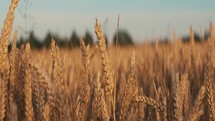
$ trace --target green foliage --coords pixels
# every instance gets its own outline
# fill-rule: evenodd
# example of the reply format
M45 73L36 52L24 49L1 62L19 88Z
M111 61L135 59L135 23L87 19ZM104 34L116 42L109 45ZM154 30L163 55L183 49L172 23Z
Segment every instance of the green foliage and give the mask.
M80 38L75 30L72 33L70 38L60 38L58 35L54 34L50 33L52 32L47 32L47 33L44 39L41 40L36 37L33 31L32 30L29 34L29 37L25 40L24 39L21 35L21 37L17 43L17 47L20 48L22 44L24 44L26 40L27 42L28 40L30 44L32 49L37 49L48 48L46 49L50 48L52 38L54 38L56 42L57 45L61 48L67 48L72 49L80 46L79 40ZM132 38L131 37L128 32L124 30L120 30L118 35L118 44L123 46L124 45L128 45L133 44ZM94 41L92 34L88 31L87 30L83 38L87 46L88 45L92 46L95 44ZM114 45L116 42L116 35L115 33L114 40ZM108 44L107 37L106 35L105 38L106 44Z
M24 44L25 40L24 42L24 39L22 35L17 43L17 47L20 48L21 48L21 45ZM12 43L11 42L11 44L12 44Z
M94 44L92 35L91 34L89 31L86 31L84 39L86 45L88 45L92 46Z
M132 45L133 43L133 41L130 35L127 31L123 30L119 30L118 33L118 45L124 46L127 45ZM116 32L113 39L113 44L117 44L116 43L117 32Z
M71 49L72 48L79 47L80 46L79 39L78 35L77 35L76 31L73 31L71 37L69 41L69 48Z
M28 41L30 42L30 45L32 49L41 49L42 47L42 42L38 41L40 40L36 38L33 31L31 31L29 35Z
M45 46L45 48L50 48L51 42L53 36L52 36L51 32L48 32L44 40L43 41L43 46Z

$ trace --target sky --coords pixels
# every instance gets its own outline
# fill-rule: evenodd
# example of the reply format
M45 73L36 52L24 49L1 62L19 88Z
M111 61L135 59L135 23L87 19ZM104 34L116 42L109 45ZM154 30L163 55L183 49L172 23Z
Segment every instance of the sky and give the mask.
M199 32L201 27L203 32L207 30L211 20L215 24L215 1L213 0L151 0L81 0L29 0L27 7L27 28L25 25L25 19L23 16L25 13L25 4L27 0L20 0L18 7L15 13L15 19L13 29L18 30L19 36L24 36L24 31L27 30L28 31L33 30L35 34L38 38L43 39L47 33L49 31L62 37L70 37L74 29L78 34L80 36L84 36L85 32L89 31L95 39L94 29L95 23L96 16L103 27L104 34L105 33L111 41L115 32L116 32L118 15L120 15L120 19L119 26L120 29L126 29L134 40L135 42L139 43L143 42L144 39L149 40L155 38L153 37L163 38L172 36L173 30L175 31L177 36L189 34L189 26L192 25L195 31ZM9 6L11 0L0 0L0 28L2 28Z

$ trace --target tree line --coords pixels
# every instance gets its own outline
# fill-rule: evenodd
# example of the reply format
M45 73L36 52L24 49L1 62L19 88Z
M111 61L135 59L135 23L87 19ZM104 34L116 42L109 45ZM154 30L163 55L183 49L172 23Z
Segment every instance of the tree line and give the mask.
M74 30L69 38L62 38L55 34L53 34L50 32L47 33L44 39L39 39L34 33L34 31L30 31L28 37L26 40L22 37L21 36L17 42L17 47L20 48L22 44L25 44L27 40L29 42L32 49L42 49L46 48L46 49L50 48L52 38L54 38L57 44L60 48L66 48L71 49L79 47L80 45L79 41L80 37ZM112 39L112 40L107 38L105 35L106 43L107 45L111 40L113 45L115 45L116 43L120 46L123 46L130 45L134 44L133 40L130 34L125 30L119 30L119 31L115 33L113 38ZM84 36L83 37L84 40L86 44L92 46L97 43L97 40L94 40L93 37L92 33L91 33L88 31L86 31ZM201 37L198 33L194 33L194 40L197 42L201 42L208 39L209 33L210 32L205 32L203 37ZM190 40L190 36L188 35L186 35L182 37L182 41L184 42L188 42ZM160 39L159 43L165 43L167 44L171 41L167 38L163 39ZM11 48L11 43L9 46L9 51ZM154 42L153 40L150 42ZM117 42L115 41L118 40Z
M70 37L66 38L62 38L57 35L50 32L47 33L44 39L39 39L34 33L34 31L31 31L26 39L26 40L21 36L17 42L17 47L20 48L22 44L25 44L27 40L29 42L32 49L39 49L50 48L52 38L54 38L56 42L57 45L61 48L67 48L71 49L79 47L80 45L79 41L80 37L77 33L76 31L73 31ZM129 33L125 30L120 30L118 33L118 44L121 45L129 45L133 44L133 40ZM82 36L86 44L92 46L97 43L97 42L98 41L93 39L93 34L88 31L86 31L84 36ZM116 32L112 40L113 44L116 43L116 34L117 34ZM106 41L107 45L109 42L107 36L105 36ZM11 43L9 46L9 50L11 47Z

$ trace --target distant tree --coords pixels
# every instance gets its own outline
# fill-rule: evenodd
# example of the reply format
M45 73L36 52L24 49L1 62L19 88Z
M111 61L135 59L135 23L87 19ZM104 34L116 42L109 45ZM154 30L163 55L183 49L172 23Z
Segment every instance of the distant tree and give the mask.
M42 44L39 40L39 39L36 38L33 31L31 31L29 35L28 41L30 42L30 45L32 49L41 49L42 48Z
M24 39L22 35L19 40L18 42L17 40L17 47L20 48L23 43L24 45L25 40L24 42Z
M43 41L43 46L46 48L50 48L51 43L52 39L52 35L51 32L48 32L46 35L45 39Z
M91 34L89 31L86 31L84 39L86 45L88 45L92 46L94 44L92 35Z
M52 36L58 46L58 47L62 48L66 47L66 42L63 42L65 41L56 34L52 34Z
M73 31L71 37L69 41L69 47L70 49L75 47L79 47L80 46L79 39L78 35L77 35L76 31Z
M108 39L106 35L104 35L105 37L105 42L107 46L108 44Z
M58 46L62 48L66 48L67 44L66 39L63 39L59 37L58 38L57 36L56 41L58 41Z
M118 45L125 46L125 45L129 45L133 44L133 41L130 35L127 31L123 30L119 30L118 33ZM116 32L113 39L113 44L116 44L116 38L117 32Z
M198 33L194 33L194 38L195 42L201 42L201 38L199 34ZM189 42L191 38L190 37L188 34L187 36L183 36L182 39L182 41L186 43L187 42Z

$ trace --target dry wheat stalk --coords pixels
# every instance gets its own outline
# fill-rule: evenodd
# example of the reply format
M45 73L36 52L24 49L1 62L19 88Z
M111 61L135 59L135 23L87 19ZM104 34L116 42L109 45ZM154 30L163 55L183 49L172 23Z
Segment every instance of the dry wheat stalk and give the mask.
M213 24L210 22L209 47L203 44L194 46L194 33L192 27L190 27L190 44L186 45L181 44L180 47L173 45L159 45L159 52L158 49L158 37L155 41L155 48L144 44L144 50L149 49L147 52L142 54L142 49L134 48L143 55L141 59L137 61L133 51L130 61L130 66L124 66L123 63L127 63L127 49L119 48L120 52L117 52L120 56L117 61L121 64L116 65L116 73L113 80L110 61L111 55L106 46L103 32L101 26L96 19L95 32L99 41L98 43L102 65L102 76L105 78L100 78L100 73L97 74L97 78L92 85L90 73L95 76L97 71L98 63L93 61L90 64L90 59L99 60L94 56L97 50L90 54L82 39L80 39L83 69L82 79L79 77L80 71L80 60L75 60L70 63L68 71L69 78L65 77L64 72L67 68L63 66L62 58L58 47L52 39L51 58L42 59L43 55L38 61L31 57L30 47L28 43L24 49L23 45L20 50L16 48L16 41L17 33L14 34L13 40L12 51L8 55L8 46L14 18L14 12L19 0L12 0L2 31L2 35L0 39L0 121L15 120L40 120L47 121L51 120L56 121L76 119L83 121L88 120L115 120L114 115L117 119L124 120L133 120L137 119L136 110L142 108L136 103L142 102L155 108L156 112L147 107L145 109L145 120L152 120L157 118L157 120L186 120L190 121L199 120L215 120L214 87L214 60L213 49L214 33ZM168 83L153 83L156 91L151 91L152 87L146 88L150 82L146 81L156 77L156 81L161 79L160 76L162 76L162 80L166 80ZM78 118L74 115L71 108L78 98L80 97L79 111ZM145 96L137 96L138 86L144 89L149 96L154 96L156 93L156 100ZM43 65L37 62L52 60L51 74L47 74L47 63ZM126 80L124 74L128 69L128 79L125 88L118 90L122 86L121 80ZM173 85L170 81L171 74L178 73L186 73L179 78L177 74ZM135 65L141 63L138 72L135 72ZM195 96L195 90L201 86L198 96ZM186 65L190 60L190 46L192 50L191 55L191 65ZM197 85L189 85L194 79ZM194 97L196 97L192 106L188 103L193 101ZM121 105L115 105L115 100L121 103ZM179 53L182 55L183 61L180 61ZM204 79L204 85L199 81ZM80 90L80 96L75 92ZM89 70L92 65L94 71ZM142 84L137 85L137 80ZM184 51L178 51L183 47ZM116 79L117 84L112 83ZM82 82L80 86L77 80ZM204 58L206 58L206 61L203 65ZM170 113L167 118L166 112ZM190 83L187 77L191 78ZM123 94L124 89L123 98L119 97ZM134 105L129 105L135 101ZM193 51L198 49L200 52ZM67 54L65 50L65 59ZM163 95L161 92L167 92ZM161 98L162 102L158 102ZM174 90L172 95L171 90ZM166 99L168 102L166 106ZM67 82L68 86L65 85Z
M213 47L213 42L211 38L210 38L208 42L209 53L208 51L206 54L206 62L204 64L204 82L206 86L207 102L207 106L209 114L209 119L212 121L214 121L215 119L215 110L214 107L215 109L214 105L215 107L214 101L213 86L211 80L211 72L210 74L211 70L211 66L210 66L212 63Z
M3 120L5 116L6 108L6 81L4 80L0 77L0 121L4 121Z
M14 34L13 38L12 49L10 55L10 62L9 60L10 66L10 78L9 82L10 80L9 85L9 100L11 105L13 101L13 97L14 99L13 95L15 86L15 80L17 77L16 78L17 72L18 68L17 70L18 63L17 62L17 57L18 51L16 47L17 34L17 30Z
M164 107L160 102L148 97L144 96L138 96L133 98L133 102L137 102L135 103L140 102L142 102L146 104L151 106L157 110L155 111L158 111L162 116L163 120L166 120L166 117L167 115Z
M52 79L51 79L54 85L55 91L56 95L55 93L56 98L55 103L58 105L55 105L53 115L60 115L58 120L62 120L65 119L65 106L67 106L67 104L65 96L65 86L63 78L63 73L64 73L63 69L63 65L58 46L55 44L55 40L52 38L51 48L52 62ZM54 117L55 119L57 118L55 117Z
M25 65L25 84L24 88L25 96L25 112L26 120L28 121L32 121L35 119L33 118L34 116L32 102L32 82L31 73L30 64L29 66L28 62L30 58L30 45L31 44L27 43L25 49L25 60L26 64Z
M30 59L29 62L31 68L35 70L34 71L37 73L38 77L39 83L43 88L45 88L47 95L47 99L49 106L49 110L44 111L49 114L48 116L51 116L53 112L53 107L55 107L54 96L54 92L52 83L51 83L49 78L46 74L42 68L42 66L36 61L32 59ZM51 111L49 112L46 111ZM45 117L47 118L49 118L47 117ZM52 117L49 117L50 118Z
M100 53L102 60L102 69L105 79L104 86L105 96L108 107L108 113L111 117L112 112L113 100L113 90L114 86L113 83L113 79L110 68L110 59L109 55L107 51L105 40L104 34L103 34L101 26L98 22L97 18L96 20L95 31L98 41L99 49L100 49Z
M194 33L192 25L190 25L190 39L191 47L194 48L195 40L194 41L195 37L194 39Z
M213 41L214 41L214 29L213 24L214 23L210 22L210 28L209 33L210 37L208 38Z
M93 120L96 120L97 118L101 119L105 121L109 121L109 117L107 109L107 105L105 101L104 92L104 91L101 87L100 76L100 72L98 72L96 81L94 81L94 94L93 94L94 96L92 104Z
M123 98L122 103L120 110L120 120L125 120L126 118L127 112L128 114L128 109L132 99L135 97L133 96L137 96L137 90L138 92L137 86L137 82L135 74L136 66L135 57L135 53L133 50L130 60L130 66L128 76L128 81L126 85Z
M23 120L25 116L25 103L24 105L25 99L24 91L25 77L25 66L26 62L25 64L24 53L23 55L24 51L24 46L18 51L17 55L15 63L16 62L15 66L16 64L15 71L16 69L15 82L14 86L15 86L14 92L17 92L15 93L14 94L14 102L16 103L18 112L18 120Z
M62 61L60 56L60 52L58 47L55 43L55 41L53 37L52 39L51 48L50 52L51 50L52 60L52 80L55 86L60 88L56 88L59 89L60 92L58 93L62 93L62 91L63 91L65 87L64 88L63 75L63 66Z
M6 90L8 90L8 84L11 84L7 82L10 81L7 79L11 78L9 76L9 70L8 53L8 47L10 39L10 35L12 30L12 28L14 17L14 13L16 6L17 8L18 0L12 0L10 5L9 10L7 14L7 16L3 26L2 33L0 39L0 76L1 74L2 78L5 82L4 82L6 87L5 88ZM6 98L6 102L5 106L7 106L7 103L9 104L8 95ZM8 93L8 91L7 91L5 93L6 96ZM7 107L7 110L11 110L9 109L11 108ZM5 75L9 77L3 78L4 77L5 77ZM3 73L6 72L7 74ZM3 109L2 112L4 112Z
M205 97L205 95L206 89L204 85L202 85L200 89L197 97L194 103L193 107L192 107L187 119L189 121L195 121L199 119L201 115L198 114L202 114L205 112L203 110L203 113L201 113L202 111L202 107L201 109L203 102L204 104L203 100Z
M90 46L86 47L84 42L82 38L80 38L81 51L82 57L83 68L84 68L82 72L83 73L82 78L82 80L80 92L80 103L79 116L79 120L81 121L85 121L87 118L89 108L89 104L91 97L90 79L90 68L89 51L89 47Z
M206 90L207 94L207 100L208 106L207 104L209 111L209 117L211 121L214 121L215 119L215 111L214 107L215 109L214 105L215 107L214 101L214 97L212 84L209 76L208 75L209 72L206 71L208 71L207 68L205 73L206 73L205 77L206 85L207 92Z
M3 70L2 70L7 60L8 45L9 45L11 30L12 32L12 27L14 18L14 14L15 8L16 8L18 4L18 0L11 0L11 4L3 27L1 36L0 41L0 67L1 71L0 69L1 73Z
M151 98L144 96L138 96L132 99L134 100L132 101L137 102L142 102L153 107L154 108L159 112L162 112L163 110L163 108L161 104L159 104L161 103Z
M157 35L154 40L155 47L155 51L158 51L159 42L157 41L159 41Z
M35 104L36 102L35 107L36 107L35 112L35 116L36 120L45 120L45 118L43 114L45 113L45 96L44 92L45 94L44 88L42 88L42 87L39 82L38 82L36 77L33 78L36 80L33 80L33 90L35 103L34 101Z
M137 119L138 121L142 121L145 117L145 111L144 107L145 109L145 104L143 103L138 103L138 115ZM142 96L143 94L143 89L141 88L139 88L139 95Z
M11 104L10 102L10 110L8 118L8 120L13 121L18 121L17 108L17 107L13 101Z
M179 74L177 74L175 79L174 90L174 119L178 121L182 121L183 120L182 109L183 109L182 106L183 101L182 103L183 100L182 98L182 94L181 90L182 92L181 88L182 90L179 78Z
M107 105L105 101L104 92L105 91L101 88L100 77L100 72L98 72L96 81L94 81L94 92L93 96L94 95L92 104L93 120L96 120L98 118L105 121L109 121L109 117L107 109Z
M4 120L4 119L6 115L6 111L9 110L8 107L9 109L8 104L9 106L8 96L8 92L9 72L10 74L9 69L9 65L10 64L6 63L4 71L3 71L1 75L0 73L0 84L1 82L0 86L1 90L0 88L0 95L2 99L0 99L1 100L0 103L0 120Z
M166 105L167 101L167 99L164 95L164 99L163 97L162 100L161 104L163 108L163 110L161 114L162 114L162 119L163 121L167 121L167 103Z
M182 97L183 111L183 116L186 117L187 117L187 115L189 108L189 84L188 75L187 74L183 74L181 78L181 85L182 91L181 89L182 93Z
M42 114L44 118L44 120L42 121L50 121L50 114L51 110L50 112L50 106L47 104L45 104L44 111L44 113Z

